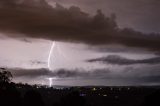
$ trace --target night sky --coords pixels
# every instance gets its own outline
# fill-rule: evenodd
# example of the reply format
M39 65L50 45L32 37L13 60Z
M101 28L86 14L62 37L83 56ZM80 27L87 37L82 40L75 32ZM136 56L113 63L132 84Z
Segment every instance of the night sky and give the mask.
M49 84L48 78L54 78L53 85L79 85L77 86L86 85L124 85L122 86L131 85L160 85L160 20L160 16L159 12L160 8L160 0L0 0L0 67L4 67L13 74L13 81L32 84ZM54 43L54 46L51 52L52 43ZM49 61L48 59L50 53Z

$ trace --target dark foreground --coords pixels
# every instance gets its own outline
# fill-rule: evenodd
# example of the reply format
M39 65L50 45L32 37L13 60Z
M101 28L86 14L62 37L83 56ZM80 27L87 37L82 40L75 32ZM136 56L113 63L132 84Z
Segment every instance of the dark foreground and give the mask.
M160 106L160 86L141 87L139 86L135 87L131 86L125 87L110 87L98 86L94 87L90 86L82 87L55 87L50 88L46 86L33 85L33 86L26 84L16 84L12 82L11 83L12 74L4 69L2 67L0 70L0 106Z
M160 106L160 88L158 87L83 87L53 88L49 88L46 86L37 86L39 85L32 86L25 84L26 85L22 84L6 83L8 84L1 84L0 93L0 106Z

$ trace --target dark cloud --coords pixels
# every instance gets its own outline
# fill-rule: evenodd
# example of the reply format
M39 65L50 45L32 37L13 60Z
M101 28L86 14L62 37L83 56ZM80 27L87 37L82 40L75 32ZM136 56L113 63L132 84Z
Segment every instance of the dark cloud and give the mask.
M88 11L93 14L97 8L98 10L99 8L103 10L105 14L116 13L118 18L117 17L118 25L121 27L131 27L136 29L139 30L147 32L160 32L160 24L159 17L160 19L160 14L158 14L160 9L160 1L158 0L97 0L99 1L95 0L47 0L49 1L53 1L64 4L65 5L70 5L72 4L80 6L86 11Z
M28 43L32 43L32 41L26 38L21 38L18 40Z
M32 60L30 61L32 65L45 64L46 64L46 62L34 60Z
M105 63L110 64L125 65L140 64L159 64L160 62L160 57L158 57L147 59L140 60L128 59L127 58L116 55L108 55L110 56L95 59L91 59L87 61L90 62L101 62L107 64Z
M136 82L140 81L146 83L144 82L149 82L153 83L157 82L155 83L159 82L160 84L160 75L157 75L153 76L145 76L140 78L134 79L138 81Z
M94 16L90 16L89 14L82 12L80 8L73 6L72 6L68 9L67 9L62 6L58 4L53 9L50 5L49 6L45 0L9 0L1 0L0 3L0 31L3 32L7 33L11 33L13 34L8 34L9 36L14 37L23 37L24 35L29 37L36 38L40 38L54 40L71 41L88 43L89 44L120 44L128 46L148 48L154 50L160 50L160 47L157 45L160 45L160 37L156 34L149 34L147 35L140 32L135 31L131 29L125 28L127 29L122 29L118 28L117 24L115 21L116 16L113 13L110 17L106 17L100 10L98 10L96 15ZM20 35L23 34L23 36Z
M27 77L34 78L43 76L50 77L66 78L72 77L75 78L75 77L88 78L86 77L90 78L88 77L92 78L90 77L94 78L94 76L100 75L99 77L105 73L107 73L110 71L108 70L96 70L92 72L93 71L85 71L81 69L82 70L78 69L74 70L61 69L53 71L51 71L47 69L43 68L39 69L22 69L17 68L13 69L7 69L11 72L12 72L14 77Z
M160 82L160 77L159 79L160 74L160 70L159 72L160 66L158 65L151 66L147 65L148 66L136 67L127 67L121 70L110 69L104 68L105 69L87 70L78 69L72 70L63 69L52 71L51 71L47 69L6 69L13 73L13 79L16 78L20 78L23 80L19 80L25 82L25 80L23 79L31 80L31 83L33 79L41 78L56 77L61 80L63 83L64 79L68 79L67 78L75 79L77 78L83 80L90 80L99 81L105 85L108 83L109 83L112 85L117 85L122 84L123 86L126 85L144 85L159 84ZM98 84L97 82L96 84Z

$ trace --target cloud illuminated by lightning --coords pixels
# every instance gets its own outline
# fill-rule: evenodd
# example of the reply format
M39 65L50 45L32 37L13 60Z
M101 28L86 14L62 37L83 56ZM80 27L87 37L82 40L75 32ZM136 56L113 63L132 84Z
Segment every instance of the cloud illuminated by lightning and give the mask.
M54 40L53 42L50 49L48 59L48 69L51 70L50 64L51 60L51 56L56 43L55 42Z

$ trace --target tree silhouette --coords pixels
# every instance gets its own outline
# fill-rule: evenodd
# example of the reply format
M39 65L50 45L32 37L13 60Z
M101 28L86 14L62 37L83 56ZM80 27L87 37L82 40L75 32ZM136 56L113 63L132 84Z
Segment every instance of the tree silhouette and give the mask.
M24 101L23 102L24 106L44 106L44 102L43 102L41 94L35 90L30 90L26 92L24 96Z
M7 69L3 68L0 68L0 83L9 83L11 81L12 77L12 76L11 72L5 70Z

